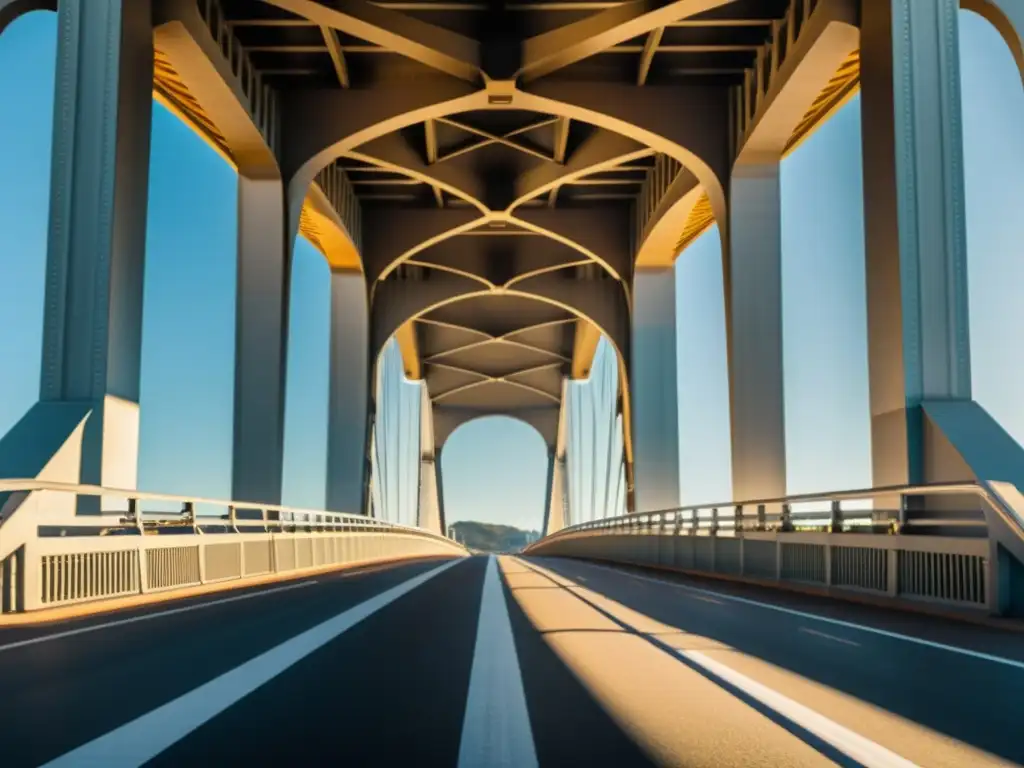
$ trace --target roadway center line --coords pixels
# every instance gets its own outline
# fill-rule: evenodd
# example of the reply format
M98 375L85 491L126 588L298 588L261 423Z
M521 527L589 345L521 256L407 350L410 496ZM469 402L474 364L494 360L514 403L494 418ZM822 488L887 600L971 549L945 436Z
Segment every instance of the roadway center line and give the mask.
M860 643L840 637L815 630L800 626L799 631L837 642L853 646L860 647Z
M103 766L107 768L138 768L235 703L360 622L429 580L461 562L457 559L418 575L369 599L303 632L189 692L45 764L44 768L70 768L87 765Z
M459 768L486 766L517 768L534 768L538 765L519 664L506 601L496 558L492 554L487 561L458 761Z
M1000 664L1024 671L1024 662L966 648L958 647L905 634L833 618L724 593L690 586L632 573L608 566L592 563L585 564L631 578L702 594L817 621L916 644Z
M318 583L316 579L265 590L242 594L141 615L129 617L67 630L51 634L35 637L0 645L0 652L101 630L211 607L314 585Z

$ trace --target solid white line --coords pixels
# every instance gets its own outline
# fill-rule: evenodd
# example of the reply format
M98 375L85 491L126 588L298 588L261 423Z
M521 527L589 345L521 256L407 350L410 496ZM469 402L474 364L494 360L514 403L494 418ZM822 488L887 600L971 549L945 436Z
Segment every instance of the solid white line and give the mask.
M519 664L501 578L495 556L489 556L486 568L477 631L458 760L458 768L475 768L479 766L518 768L534 768L538 765Z
M55 633L13 642L0 646L0 652L91 632L188 612L224 604L277 593L309 586L316 584L316 579L256 592L251 592L152 613L129 617L67 630Z
M799 610L762 602L725 593L694 587L631 573L612 567L588 562L588 565L632 578L737 602L825 623L896 639L1003 665L1024 670L1024 661L1015 660L961 647L953 646L900 633L819 615Z
M138 768L235 703L360 622L427 581L462 561L454 560L393 587L309 629L170 702L46 764L43 768L71 768L79 766L103 766L107 768Z
M860 647L860 643L833 635L822 632L804 627L800 627L799 631L837 642L852 646Z
M711 658L702 652L677 649L678 654L749 695L771 709L820 738L867 768L913 768L916 764L831 720L801 704Z

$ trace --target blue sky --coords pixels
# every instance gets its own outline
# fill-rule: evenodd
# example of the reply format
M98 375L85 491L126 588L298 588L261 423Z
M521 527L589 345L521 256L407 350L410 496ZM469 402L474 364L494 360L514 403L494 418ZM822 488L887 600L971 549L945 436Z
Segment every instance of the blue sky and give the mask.
M145 489L222 496L229 493L234 322L235 176L231 168L173 116L155 106L145 294L140 484ZM783 163L784 338L789 490L793 493L870 484L858 100L852 101ZM999 352L1021 347L1024 307L1014 294L1024 282L1024 219L1019 212L1024 190L1024 89L1007 47L987 23L967 12L961 14L970 291L975 395L1020 441L1024 436L1024 358ZM37 12L18 20L0 39L0 177L0 266L5 294L0 311L0 415L3 432L33 403L38 389L56 17ZM730 497L727 388L719 238L713 229L679 257L676 268L682 489L685 503L720 501ZM464 425L449 439L442 458L447 519L479 519L537 529L543 513L547 453L540 437L525 424L494 416ZM324 499L329 291L327 264L307 242L299 241L293 271L284 489L286 503L318 507ZM387 415L378 426L378 437L392 448L386 465L378 466L376 482L390 517L411 521L417 475L414 418L419 406L416 387L401 381L394 352L385 355ZM601 450L578 462L571 492L583 507L616 506L589 466L605 467L610 429L603 418L598 428ZM609 354L590 382L573 386L578 422L609 399ZM590 447L588 425L573 439Z

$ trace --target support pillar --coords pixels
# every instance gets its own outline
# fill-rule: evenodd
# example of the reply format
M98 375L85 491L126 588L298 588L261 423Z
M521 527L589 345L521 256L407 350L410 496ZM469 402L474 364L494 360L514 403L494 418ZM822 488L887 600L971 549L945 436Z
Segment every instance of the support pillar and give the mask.
M425 382L420 382L421 397L420 410L420 472L419 477L418 526L438 534L443 534L444 529L442 521L440 502L439 498L440 494L433 424L433 411L430 396Z
M675 277L673 268L638 269L634 276L632 357L631 373L634 463L635 506L637 513L674 508L680 506L678 411L675 288Z
M738 501L783 497L786 491L785 434L783 382L781 249L781 197L778 159L770 158L763 161L738 164L733 172L730 195L729 232L729 280L725 282L729 330L729 363L733 496Z
M971 400L963 161L957 0L890 0L864 4L862 24L862 87L864 196L873 485L885 486L947 479L927 471L926 455L937 452L937 446L926 445L935 431L925 431L924 400Z
M254 179L239 175L238 181L238 248L232 497L239 500L269 504L282 503L284 415L291 255L293 234L288 226L285 192L280 178Z
M153 76L152 16L149 0L64 0L59 4L57 66L40 395L39 401L0 442L0 475L131 488L137 483L141 333ZM80 512L97 511L97 500L82 498Z
M444 503L442 460L441 451L436 451L434 467L435 473L435 484L437 496L437 502L439 513L439 523L441 531L447 531L449 523L447 521Z
M565 506L566 494L565 490L566 476L566 459L564 455L560 456L555 453L549 453L547 483L547 510L542 535L546 536L557 532L568 526L568 515Z
M568 442L569 396L569 378L563 377L561 389L561 403L555 444L548 454L548 469L546 489L546 507L543 527L541 532L544 536L552 534L567 526L569 517L566 507L566 492L568 479L566 455Z
M331 322L327 489L326 497L328 510L364 514L368 508L368 496L370 428L369 407L370 402L369 327L366 283L362 274L355 272L333 272L331 276Z

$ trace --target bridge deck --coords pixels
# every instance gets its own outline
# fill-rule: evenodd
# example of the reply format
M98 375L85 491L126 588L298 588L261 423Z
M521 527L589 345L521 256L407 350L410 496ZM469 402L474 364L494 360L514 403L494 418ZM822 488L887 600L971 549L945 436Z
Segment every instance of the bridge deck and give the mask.
M980 765L1024 760L1017 713L1024 684L1024 646L1020 635L922 617L731 586L708 589L695 581L666 581L597 565L565 560L473 557L467 560L417 562L312 577L307 580L38 627L11 627L0 632L0 751L6 768L55 760L58 765L590 765L819 765L856 759L862 765L900 765Z

